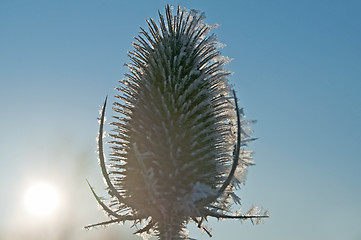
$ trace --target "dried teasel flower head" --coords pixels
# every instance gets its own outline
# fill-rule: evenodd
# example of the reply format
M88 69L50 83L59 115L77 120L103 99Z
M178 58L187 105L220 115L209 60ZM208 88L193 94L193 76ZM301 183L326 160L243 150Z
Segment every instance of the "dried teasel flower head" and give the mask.
M223 68L229 58L222 57L217 49L218 43L215 35L208 35L213 27L204 23L205 15L193 10L189 11L178 7L174 15L170 6L166 6L165 17L159 12L159 25L153 19L147 20L148 32L141 27L141 33L133 44L134 50L128 53L132 62L127 65L130 72L120 83L119 94L115 97L119 100L113 104L114 111L118 113L111 124L115 127L110 137L114 138L111 142L113 151L108 166L105 162L102 139L105 109L104 105L100 122L98 146L101 169L111 198L109 207L92 191L98 202L111 218L109 221L88 226L89 227L117 222L132 221L136 224L144 220L148 223L136 233L151 233L164 240L172 239L187 239L185 225L190 221L195 221L199 227L210 235L209 230L201 224L206 217L242 219L261 219L269 215L254 208L243 215L234 215L231 210L231 202L240 203L234 191L243 180L247 167L253 164L250 150L245 149L247 142L251 141L249 125L243 118L243 111L238 108L235 92L231 90L227 77L231 73Z

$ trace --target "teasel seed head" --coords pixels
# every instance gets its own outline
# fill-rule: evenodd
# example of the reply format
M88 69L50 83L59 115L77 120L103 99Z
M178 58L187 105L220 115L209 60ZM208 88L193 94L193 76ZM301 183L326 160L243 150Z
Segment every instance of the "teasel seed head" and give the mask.
M110 221L88 226L89 227L117 222L132 221L137 224L143 220L147 221L147 225L136 233L152 233L163 240L187 239L185 227L190 220L194 221L210 235L209 231L203 225L203 219L209 217L259 220L269 215L255 208L243 215L233 215L231 211L232 202L241 203L233 191L242 183L248 166L253 165L252 152L245 148L248 142L253 140L250 136L252 130L247 129L250 122L244 120L243 111L238 108L237 99L228 82L229 71L224 69L224 65L228 62L228 58L222 57L217 48L218 43L215 35L210 35L211 27L204 22L205 15L193 10L189 11L178 7L174 15L170 6L166 6L165 17L160 13L158 25L153 19L147 20L148 32L141 27L141 33L133 44L134 50L128 53L131 61L128 65L129 71L125 79L121 80L116 97L118 101L113 103L113 109L117 114L111 124L114 128L111 134L112 153L109 163L105 163L102 140L106 101L103 108L100 123L98 146L101 169L111 197L109 207L92 191L98 202L110 217Z

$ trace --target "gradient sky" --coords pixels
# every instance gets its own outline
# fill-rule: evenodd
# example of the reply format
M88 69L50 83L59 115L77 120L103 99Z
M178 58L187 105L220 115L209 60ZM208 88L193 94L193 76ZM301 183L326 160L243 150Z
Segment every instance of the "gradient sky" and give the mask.
M106 229L81 230L84 225L106 220L92 196L85 181L87 177L101 194L104 187L95 153L99 111L106 94L113 100L114 88L127 71L123 64L128 62L127 51L131 50L131 43L139 31L139 26L146 26L144 18L157 18L157 10L164 12L165 3L205 11L208 24L218 23L222 26L215 30L219 41L228 45L221 49L222 54L234 60L226 67L234 73L230 78L248 118L259 120L253 127L258 140L249 146L255 151L256 166L250 168L246 184L239 192L245 211L254 204L269 209L271 216L264 224L254 226L249 222L240 223L236 221L209 221L215 239L289 240L318 239L335 239L361 240L361 154L361 1L355 0L271 0L208 1L204 0L138 1L36 1L0 0L0 7L0 189L0 240L33 239L131 239L134 228L113 226ZM28 216L21 207L21 199L26 188L35 181L44 181L53 184L63 196L61 210L49 219L38 219ZM199 239L210 239L191 226L189 236ZM112 115L108 109L108 119Z

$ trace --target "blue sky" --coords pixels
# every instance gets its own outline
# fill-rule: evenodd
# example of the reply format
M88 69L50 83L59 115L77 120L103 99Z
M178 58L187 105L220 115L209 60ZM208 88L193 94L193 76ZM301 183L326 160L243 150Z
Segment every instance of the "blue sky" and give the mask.
M94 239L106 236L110 239L130 239L132 235L128 225L123 227L113 226L105 230L82 231L82 226L107 219L97 207L84 179L89 179L100 193L104 189L95 154L99 109L106 95L113 99L114 88L127 71L123 64L128 62L127 51L131 50L131 43L139 31L139 26L146 26L144 18L157 18L157 9L162 12L166 3L204 11L209 24L219 23L220 27L214 31L227 46L221 49L223 55L234 58L227 68L234 73L230 78L248 118L259 120L253 127L258 140L251 145L257 166L250 168L246 184L239 192L245 210L253 204L269 209L271 216L264 224L253 226L250 222L224 221L210 221L214 239L295 239L342 239L361 240L361 187L360 160L361 124L361 1L335 1L331 0L303 1L286 0L192 1L17 1L1 0L0 5L0 153L0 190L2 194L0 208L0 239L39 239L40 225L43 232L56 233L64 239ZM63 203L60 214L49 219L33 219L21 209L21 198L28 185L36 181L46 181L54 184L63 195ZM190 227L190 236L199 239L208 239L208 235L201 235L195 227Z

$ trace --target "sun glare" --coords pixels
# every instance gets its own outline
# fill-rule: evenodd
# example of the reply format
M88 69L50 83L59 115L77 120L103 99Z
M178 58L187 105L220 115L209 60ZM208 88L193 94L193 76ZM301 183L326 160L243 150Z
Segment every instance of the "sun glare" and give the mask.
M51 185L44 183L39 183L31 186L26 192L24 198L24 205L27 211L32 214L41 216L48 215L55 211L58 206L59 202L59 196L56 190Z

